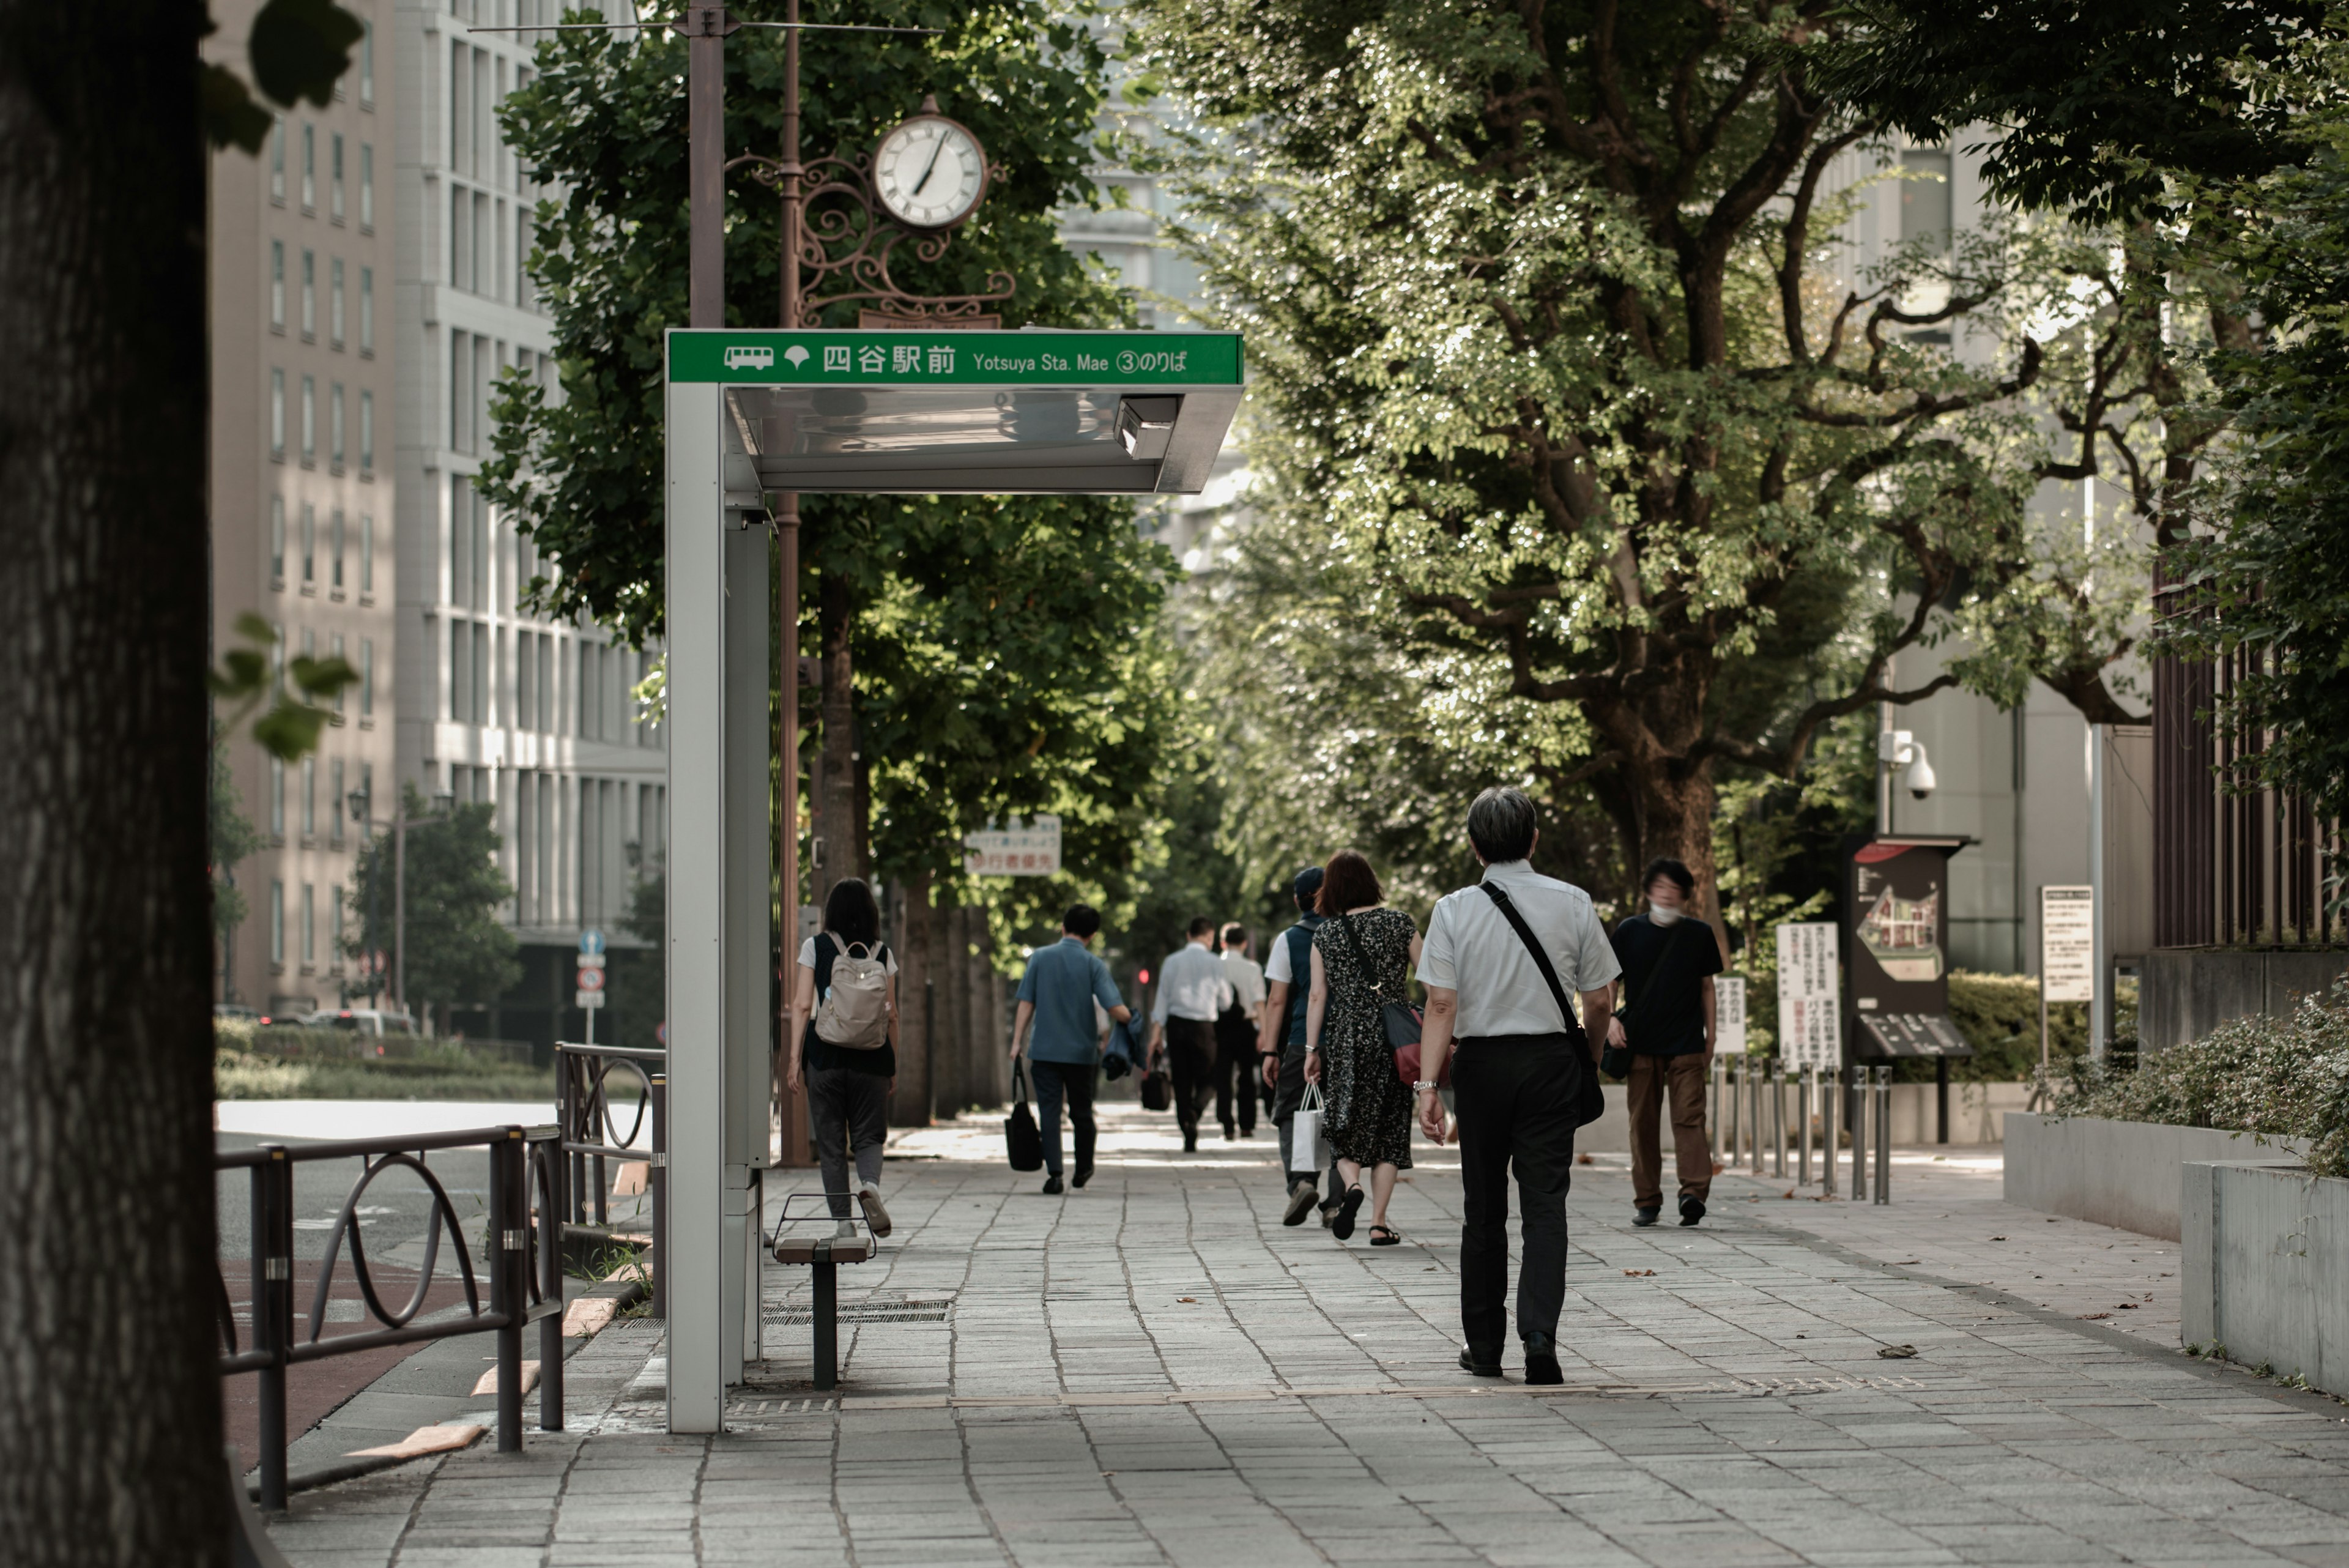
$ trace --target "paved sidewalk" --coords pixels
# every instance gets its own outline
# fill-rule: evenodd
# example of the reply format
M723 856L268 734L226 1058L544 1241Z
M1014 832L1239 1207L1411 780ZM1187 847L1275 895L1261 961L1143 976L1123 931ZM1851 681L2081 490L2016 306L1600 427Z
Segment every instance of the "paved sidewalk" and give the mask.
M1340 1246L1315 1225L1284 1230L1268 1139L1180 1153L1163 1120L1118 1110L1091 1187L1054 1199L999 1165L1000 1128L979 1120L899 1139L885 1181L897 1231L875 1262L845 1271L843 1397L817 1398L808 1386L805 1271L770 1271L764 1365L730 1402L727 1435L687 1439L662 1434L659 1325L622 1324L571 1363L573 1428L509 1457L480 1449L300 1497L276 1538L302 1567L621 1563L1090 1564L1486 1563L2349 1563L2349 1408L2196 1362L2158 1343L2159 1314L2176 1312L2172 1247L2005 1207L1980 1163L1903 1159L1889 1208L1784 1199L1788 1183L1724 1175L1704 1226L1633 1231L1622 1165L1601 1158L1578 1173L1563 1389L1478 1383L1456 1370L1457 1156L1428 1148L1393 1206L1404 1247ZM2154 1300L2101 1320L2125 1293Z

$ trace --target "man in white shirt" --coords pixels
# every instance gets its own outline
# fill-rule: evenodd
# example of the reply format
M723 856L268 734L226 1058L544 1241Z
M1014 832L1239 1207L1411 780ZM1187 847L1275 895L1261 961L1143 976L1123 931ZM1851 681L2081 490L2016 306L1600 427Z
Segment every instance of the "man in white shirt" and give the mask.
M1186 1151L1195 1151L1199 1116L1216 1054L1215 1019L1232 1001L1232 987L1220 958L1213 950L1216 924L1205 916L1190 920L1185 946L1167 957L1160 970L1148 1049L1154 1067L1163 1059L1170 1071L1174 1108Z
M1462 1251L1463 1369L1497 1377L1507 1324L1507 1184L1513 1165L1519 1190L1523 1246L1516 1317L1528 1384L1561 1383L1555 1340L1564 1297L1568 1231L1564 1207L1573 1166L1573 1133L1599 1113L1598 1064L1590 1039L1608 1037L1612 988L1620 968L1587 892L1533 871L1528 859L1537 837L1536 808L1521 791L1497 787L1480 794L1468 814L1468 833L1486 875L1479 887L1448 894L1433 911L1418 971L1427 993L1418 1096L1421 1127L1439 1144L1444 1140L1444 1109L1436 1089L1446 1057L1458 1046L1453 1072L1462 1160L1464 1224ZM1582 1027L1568 1013L1568 993L1578 995Z
M1213 1069L1217 1116L1226 1142L1237 1137L1253 1137L1257 1112L1256 1045L1266 994L1266 972L1250 956L1250 937L1246 928L1236 922L1223 927L1221 961L1234 994L1216 1020L1216 1054Z

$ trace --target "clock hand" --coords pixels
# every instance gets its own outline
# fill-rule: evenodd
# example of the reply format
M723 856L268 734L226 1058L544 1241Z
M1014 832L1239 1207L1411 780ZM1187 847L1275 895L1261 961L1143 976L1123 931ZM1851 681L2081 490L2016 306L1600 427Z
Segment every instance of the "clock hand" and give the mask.
M911 195L919 196L934 171L947 139L942 134L934 146L932 156L922 176L911 192Z

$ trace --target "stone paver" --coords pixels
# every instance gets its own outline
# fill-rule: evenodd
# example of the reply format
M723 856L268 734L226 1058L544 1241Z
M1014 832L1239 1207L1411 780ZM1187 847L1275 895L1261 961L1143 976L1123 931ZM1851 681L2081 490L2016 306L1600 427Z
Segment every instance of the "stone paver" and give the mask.
M1456 1370L1457 1156L1428 1147L1394 1205L1408 1244L1375 1251L1278 1223L1281 1193L1266 1139L1180 1154L1164 1120L1119 1110L1091 1187L1058 1199L999 1165L999 1129L980 1120L899 1138L885 1181L898 1231L876 1262L845 1271L843 1396L819 1398L808 1384L805 1271L768 1271L762 1362L716 1439L662 1433L659 1325L621 1324L571 1363L572 1429L509 1457L480 1449L301 1496L275 1536L295 1564L889 1564L1587 1563L1591 1564L2349 1563L2349 1431L2342 1407L2191 1360L2158 1342L2176 1309L2174 1247L2008 1208L1977 1156L1903 1158L1889 1208L1784 1199L1788 1183L1724 1174L1704 1226L1633 1231L1623 1165L1602 1157L1578 1173L1562 1390L1475 1383ZM2087 1317L2127 1293L2153 1299L2111 1319Z

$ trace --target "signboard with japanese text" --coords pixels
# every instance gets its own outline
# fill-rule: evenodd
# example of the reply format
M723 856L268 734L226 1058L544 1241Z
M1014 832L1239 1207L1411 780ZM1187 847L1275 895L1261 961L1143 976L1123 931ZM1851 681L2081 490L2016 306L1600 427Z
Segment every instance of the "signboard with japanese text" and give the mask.
M1742 976L1720 975L1714 978L1716 1023L1715 1052L1725 1054L1743 1054L1747 1049L1746 1015L1746 981Z
M970 875L1055 876L1061 871L1061 819L1058 815L1040 815L1024 826L993 827L968 834L965 841L966 871Z
M1838 973L1838 928L1831 921L1782 924L1775 928L1778 964L1778 1033L1780 1058L1788 1066L1836 1070L1842 1065Z
M2044 886L2041 889L2041 973L2044 1000L2048 1002L2089 1002L2095 1001L2094 889L2086 886Z
M1241 340L1237 334L1193 332L978 332L954 330L676 330L668 334L668 378L673 382L903 387L915 385L1049 386L1112 381L1133 386L1237 386L1244 380Z

